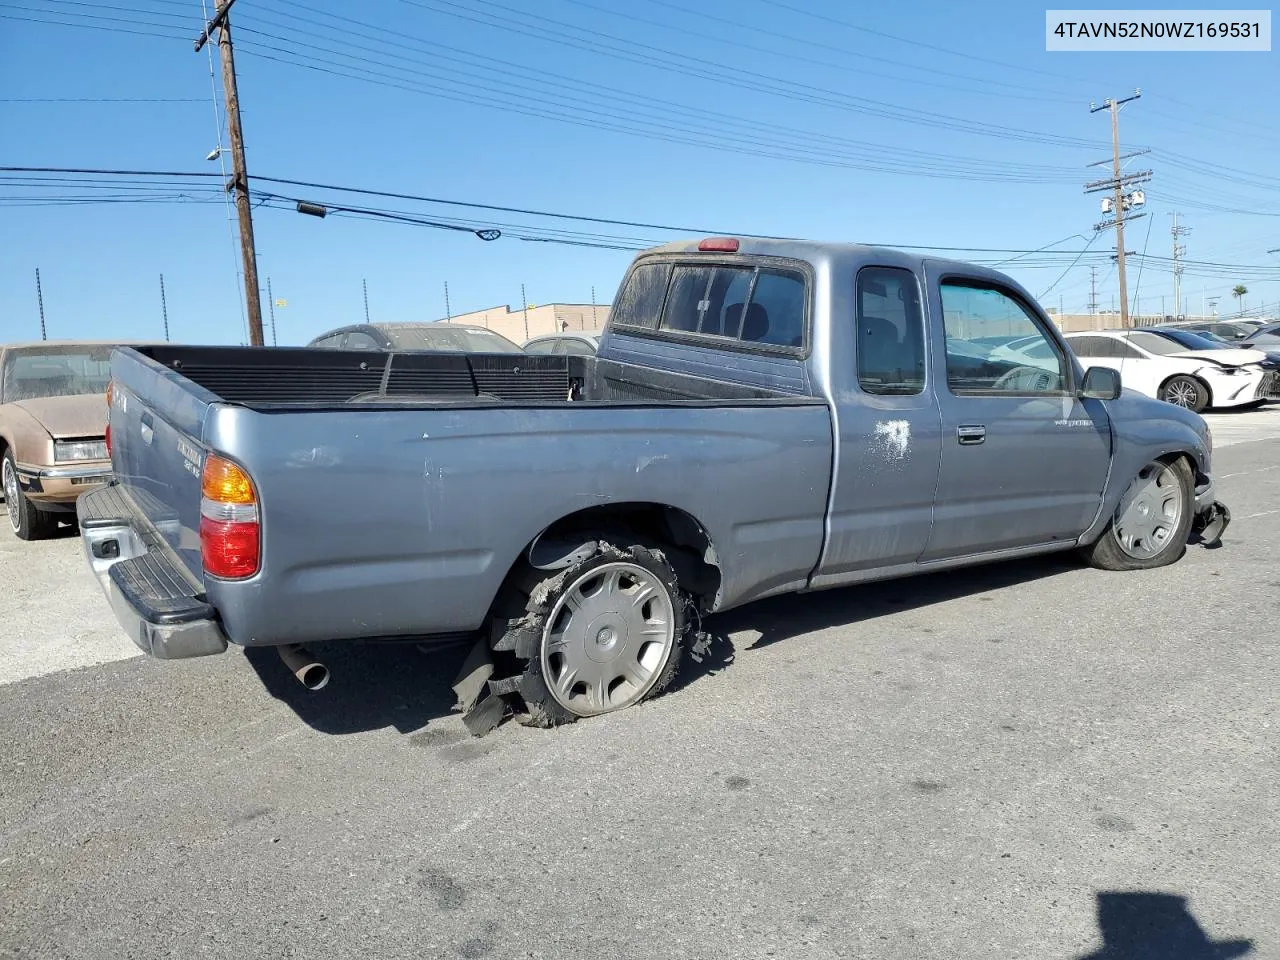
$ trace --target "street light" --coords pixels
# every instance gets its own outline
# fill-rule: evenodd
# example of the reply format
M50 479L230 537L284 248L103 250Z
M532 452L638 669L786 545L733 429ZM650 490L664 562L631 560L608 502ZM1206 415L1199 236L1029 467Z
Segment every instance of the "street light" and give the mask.
M205 159L208 161L216 161L222 153L227 152L227 149L222 147L217 147L206 155Z

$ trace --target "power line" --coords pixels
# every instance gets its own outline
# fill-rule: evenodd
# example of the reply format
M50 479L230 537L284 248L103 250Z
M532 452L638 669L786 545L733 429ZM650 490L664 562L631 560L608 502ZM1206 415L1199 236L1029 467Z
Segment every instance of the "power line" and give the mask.
M780 125L635 96L616 90L613 95L640 102L628 107L653 116L619 117L614 105L593 103L580 96L559 94L560 103L529 93L529 82L565 88L567 84L541 78L520 77L520 86L486 84L472 79L461 80L455 75L386 63L388 58L419 64L421 60L388 53L383 49L342 40L342 45L379 54L376 59L243 26L241 32L324 53L327 57L275 45L244 41L240 44L258 57L262 49L301 59L282 62L371 82L402 79L388 70L459 86L462 90L452 91L411 79L414 92L427 92L444 97L562 121L637 136L704 147L730 144L731 152L822 165L954 179L994 181L1047 182L1069 175L1069 169L993 163L974 158L902 150L885 145L817 134ZM672 113L691 114L699 125L690 126ZM565 99L574 113L567 115L546 112L563 108ZM334 56L356 61L363 66L335 62ZM516 101L534 105L534 110L516 109ZM707 118L718 124L718 132L708 132ZM588 90L584 96L600 99L602 94ZM512 71L494 67L494 71L520 76ZM726 127L742 127L741 132Z
M1077 264L1099 234L1096 230L1095 232L1089 239L1084 249L1080 251L1076 258L1062 273L1037 299L1043 300Z
M1089 80L986 57L920 41L911 39L792 5L781 0L760 0L773 6L859 32L917 47L973 61L1001 67L1070 81L1081 84L1091 82Z
M656 223L518 207L409 193L254 174L249 178L255 182L432 204L543 218L658 231L662 233L701 235L725 235L760 238L767 236L746 231ZM92 179L114 177L194 179L201 180L218 179L220 174L201 171L187 171L38 166L0 166L0 174L36 174L55 175L58 182L69 182L73 173ZM1002 248L860 241L869 246L960 253L1037 254L1046 248ZM1081 250L1054 251L1058 256L1084 255L1087 249Z
M693 37L810 64L816 64L854 73L874 76L880 81L915 83L949 90L1005 98L1044 100L1043 96L1025 95L1025 87L1013 83L951 72L924 64L913 64L910 70L949 78L952 82L923 80L917 77L895 76L824 60L816 60L810 55L789 54L762 46L690 29L683 22L679 26L581 0L566 0L575 5L625 19L679 32L683 36ZM810 51L815 48L835 51L847 57L898 67L904 66L901 61L840 47L812 38L803 38L770 29L766 35L772 39L780 39L802 44ZM665 0L649 0L653 4L676 11L683 17L695 16L718 23L748 30L756 34L764 32L748 26L741 21L720 16L698 9L685 8ZM1001 90L967 90L956 86L954 80L986 84L1024 92L1012 93ZM1064 98L1059 102L1072 102Z
M256 13L250 22L277 26L292 31L288 37L255 29L250 31L260 36L341 57L460 85L467 91L484 88L507 98L515 96L544 107L548 101L530 96L527 84L534 83L601 99L625 100L651 111L657 119L645 118L646 123L660 122L661 127L675 130L673 111L696 118L700 126L678 128L684 135L692 132L705 139L708 135L706 119L742 127L747 139L735 138L739 143L755 144L761 141L761 128L777 131L784 139L775 146L789 147L800 137L823 145L819 156L830 157L830 144L863 151L860 161L879 160L882 169L886 158L895 157L892 169L899 172L905 166L937 173L958 173L957 165L963 165L968 173L995 173L1003 181L1005 172L1030 180L1074 174L1071 169L1032 164L1001 163L979 158L912 150L828 134L818 134L750 117L741 117L636 94L594 82L584 83L553 72L494 65L490 57L336 14L318 12L303 19L283 12L284 23ZM514 78L521 86L492 87L480 84L473 78L459 80L455 71L442 74L387 65L387 57L420 66L433 65L442 60L458 64L470 70L483 69L486 79L496 73ZM299 41L294 33L340 43L340 49ZM299 57L312 55L263 44L266 49ZM347 52L348 48L375 53L379 58L373 61ZM393 40L353 30L352 26L394 35ZM316 15L342 22L340 28L314 21ZM414 52L414 57L386 53L386 46ZM374 42L377 47L351 42L351 35ZM335 66L333 59L316 58L320 62ZM278 0L289 6L302 6L288 0ZM920 160L936 160L939 164L921 164ZM334 37L309 27L337 33ZM389 77L386 73L370 71L374 76ZM616 114L603 114L606 118L616 120ZM599 104L588 104L598 112ZM346 69L363 69L341 64Z
M512 13L530 20L550 24L550 29L497 14L472 10L450 0L398 0L403 4L480 24L609 56L658 66L665 70L801 102L807 102L886 119L1046 145L1094 148L1097 142L1053 134L1046 131L1029 131L886 103L768 74L755 73L756 80L746 79L739 66L675 51L513 8L492 0L472 0L478 4ZM565 31L601 38L593 40L570 36ZM650 50L653 54L636 53L636 48Z
M0 102L7 103L196 103L203 102L202 98L127 97L65 97L61 98L0 98Z

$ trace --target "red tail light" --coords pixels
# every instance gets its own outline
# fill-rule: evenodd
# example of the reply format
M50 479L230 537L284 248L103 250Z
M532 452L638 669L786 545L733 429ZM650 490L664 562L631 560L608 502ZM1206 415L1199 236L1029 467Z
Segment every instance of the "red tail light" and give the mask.
M698 250L704 252L719 252L736 253L739 249L739 241L735 238L717 237L719 238L706 238L699 242Z
M254 486L246 471L233 462L213 454L207 454L202 469L202 490L200 535L202 559L205 573L222 579L244 579L259 572L261 561L259 510Z
M217 521L201 515L200 534L203 566L206 573L223 579L240 579L252 576L258 571L260 563L260 535L259 524L255 521Z

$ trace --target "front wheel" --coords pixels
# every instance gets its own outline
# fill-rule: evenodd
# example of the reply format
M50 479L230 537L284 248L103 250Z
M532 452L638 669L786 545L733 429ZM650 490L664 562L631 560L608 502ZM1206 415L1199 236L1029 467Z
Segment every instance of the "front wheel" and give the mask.
M51 536L57 525L55 517L38 509L23 493L18 482L15 460L11 451L6 451L0 464L0 480L3 486L7 513L11 529L22 540L33 540L44 539Z
M1193 518L1194 500L1193 474L1185 459L1179 459L1171 463L1157 460L1143 467L1124 493L1106 530L1093 544L1083 550L1084 557L1091 565L1102 569L1120 571L1156 568L1174 563L1184 555Z
M1168 380L1161 388L1159 399L1200 413L1208 406L1210 397L1205 385L1193 377L1186 375L1176 375Z

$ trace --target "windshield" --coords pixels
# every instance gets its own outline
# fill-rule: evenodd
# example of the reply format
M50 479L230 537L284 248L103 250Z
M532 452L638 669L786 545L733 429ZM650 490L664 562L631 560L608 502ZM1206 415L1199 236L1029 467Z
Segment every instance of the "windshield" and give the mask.
M96 346L44 346L11 350L7 353L3 373L3 402L49 397L91 394L105 394L110 377L110 356L113 345Z
M396 350L432 350L486 353L524 353L520 347L506 338L492 331L440 324L398 328L392 327L381 328Z
M1200 350L1229 348L1229 344L1212 334L1182 330L1172 330L1162 329L1150 331L1150 332L1173 341L1188 350Z

